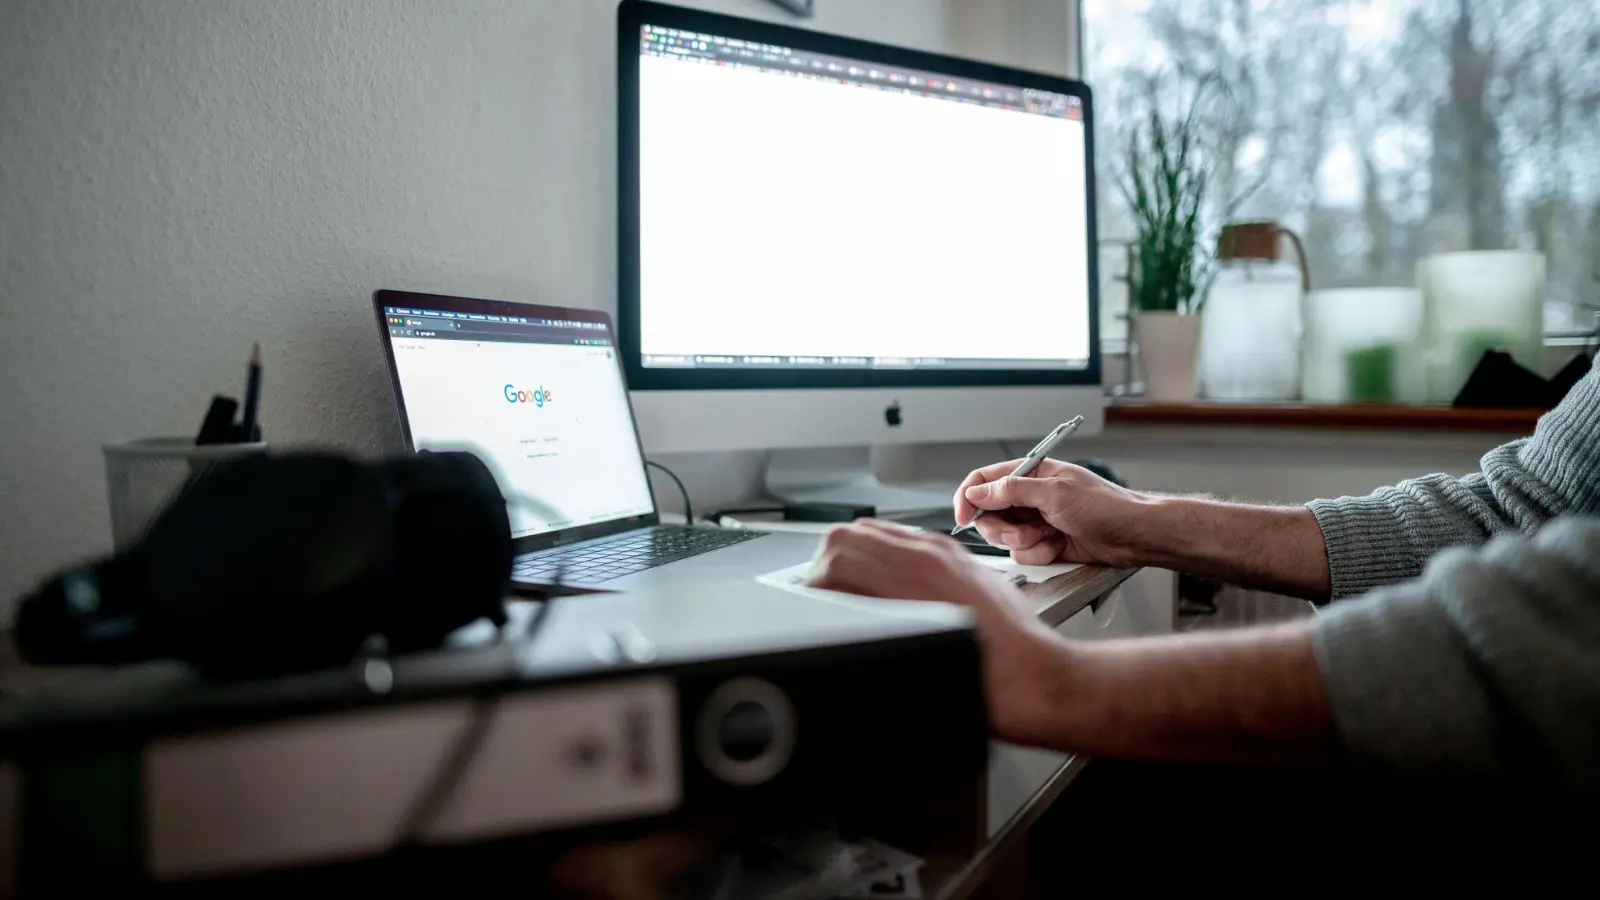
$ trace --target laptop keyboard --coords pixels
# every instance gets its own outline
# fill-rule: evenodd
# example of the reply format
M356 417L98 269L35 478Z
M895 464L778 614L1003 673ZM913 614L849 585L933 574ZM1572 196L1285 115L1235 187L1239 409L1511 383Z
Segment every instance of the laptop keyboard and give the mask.
M694 528L681 526L658 526L638 533L569 548L546 551L517 559L513 569L513 581L553 585L559 572L562 585L591 586L764 536L765 532L741 529Z

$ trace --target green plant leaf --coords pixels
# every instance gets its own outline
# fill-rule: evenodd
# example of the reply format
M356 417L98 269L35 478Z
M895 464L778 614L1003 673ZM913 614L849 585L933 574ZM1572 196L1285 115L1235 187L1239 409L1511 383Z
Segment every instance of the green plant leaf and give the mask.
M1150 98L1148 111L1130 133L1124 152L1124 170L1116 184L1132 215L1137 230L1130 296L1132 308L1145 311L1198 312L1214 261L1200 240L1210 183L1211 143L1206 139L1211 127L1209 105L1215 92L1225 88L1212 73L1195 79L1186 109L1177 117L1164 116L1159 100L1167 93L1162 78L1152 78L1147 88Z

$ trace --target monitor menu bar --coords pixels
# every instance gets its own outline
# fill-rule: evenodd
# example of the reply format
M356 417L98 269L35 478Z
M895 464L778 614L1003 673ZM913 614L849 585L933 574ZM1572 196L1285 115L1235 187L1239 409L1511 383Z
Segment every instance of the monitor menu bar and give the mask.
M647 354L643 356L643 366L651 368L706 368L821 369L876 370L894 369L1033 370L1074 370L1086 368L1089 360L1040 360L914 357L818 356L789 356L714 354Z
M677 59L711 65L752 70L902 93L1058 118L1083 119L1081 100L1074 96L879 64L778 46L656 26L645 25L641 34L641 55Z

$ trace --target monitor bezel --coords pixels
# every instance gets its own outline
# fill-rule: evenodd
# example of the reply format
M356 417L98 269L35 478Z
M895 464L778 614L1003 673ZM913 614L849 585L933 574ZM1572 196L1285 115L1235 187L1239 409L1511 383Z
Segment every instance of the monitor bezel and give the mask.
M1090 87L1077 80L737 17L640 0L623 0L618 9L618 290L617 339L630 390L719 390L913 387L1054 386L1098 385L1101 381L1100 310L1094 170L1093 104ZM741 367L722 369L644 367L641 350L640 309L639 134L639 34L645 25L700 32L954 76L1054 92L1079 98L1083 110L1085 175L1089 356L1085 367L1074 369L764 369ZM1003 319L982 324L987 327L1005 327Z

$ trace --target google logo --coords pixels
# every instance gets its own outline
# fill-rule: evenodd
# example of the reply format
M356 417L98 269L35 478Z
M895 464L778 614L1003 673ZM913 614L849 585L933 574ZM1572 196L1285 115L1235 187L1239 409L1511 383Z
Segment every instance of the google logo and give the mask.
M537 407L542 407L551 401L552 397L551 392L541 386L537 389L532 391L518 390L511 384L506 384L503 392L506 400L511 403L532 403Z

